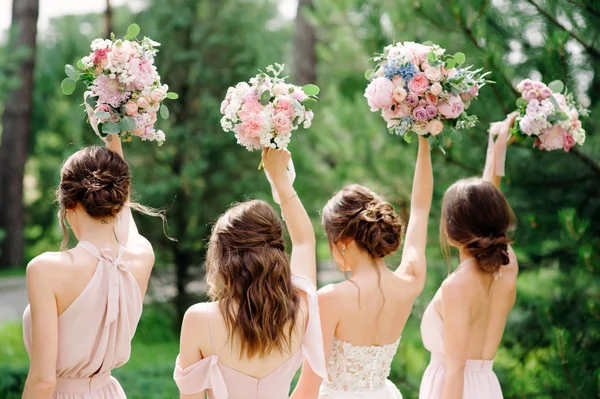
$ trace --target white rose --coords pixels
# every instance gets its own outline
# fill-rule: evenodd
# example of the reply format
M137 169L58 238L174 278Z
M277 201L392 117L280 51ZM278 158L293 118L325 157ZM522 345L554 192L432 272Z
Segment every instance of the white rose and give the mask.
M442 71L438 68L429 66L429 67L425 69L424 73L428 80L437 82L438 81L439 81L442 75Z
M432 119L429 123L429 132L433 135L438 135L443 129L443 124L440 120L436 119Z
M422 122L413 122L412 130L416 133L420 135L424 135L430 132L429 122L425 121L420 121Z

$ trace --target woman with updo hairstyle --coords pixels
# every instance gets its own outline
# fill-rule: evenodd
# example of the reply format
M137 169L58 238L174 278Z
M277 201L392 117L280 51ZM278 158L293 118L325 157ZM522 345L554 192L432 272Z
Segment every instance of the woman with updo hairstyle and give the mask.
M208 289L211 302L194 304L185 314L181 331L180 352L176 362L174 377L183 399L204 399L207 392L210 399L288 399L291 381L304 359L322 376L326 375L316 288L316 243L311 221L295 191L286 171L291 154L286 150L270 150L263 151L263 163L277 193L292 244L291 257L286 255L283 223L275 210L267 202L256 200L243 202L232 206L215 222L208 245L206 264Z
M424 345L431 353L431 358L422 380L419 399L503 399L501 387L492 367L493 361L501 341L508 316L515 303L518 268L517 260L510 244L515 222L513 213L506 199L499 189L501 177L504 173L504 161L509 130L514 121L515 114L510 114L506 120L492 126L483 178L473 178L460 180L447 189L443 198L440 230L443 246L449 260L448 246L456 248L459 254L460 264L445 280L424 313L421 325L421 331ZM499 136L494 144L494 136L496 132Z
M58 215L64 234L62 252L46 252L33 259L27 267L26 277L29 302L23 317L24 342L30 358L30 366L23 395L23 399L79 399L90 398L105 399L126 398L120 384L111 374L112 370L125 364L129 360L132 339L142 311L143 300L154 261L153 249L149 242L138 233L130 208L134 207L148 214L162 216L159 212L129 202L131 177L129 166L124 160L120 141L117 136L110 136L106 147L94 146L81 149L67 159L62 168L57 197L60 208ZM68 240L67 223L79 242L73 249L65 249Z
M340 269L352 276L341 283L328 285L318 291L325 353L327 361L328 380L324 380L311 369L310 364L305 364L297 387L292 398L377 399L401 399L400 391L388 380L392 360L398 347L403 330L415 300L423 290L426 272L426 257L427 227L432 198L433 180L430 151L427 139L419 136L419 145L411 197L410 217L405 237L401 263L394 272L386 266L385 259L399 249L402 244L404 225L390 203L366 187L354 184L344 188L331 198L322 212L322 223L335 261Z

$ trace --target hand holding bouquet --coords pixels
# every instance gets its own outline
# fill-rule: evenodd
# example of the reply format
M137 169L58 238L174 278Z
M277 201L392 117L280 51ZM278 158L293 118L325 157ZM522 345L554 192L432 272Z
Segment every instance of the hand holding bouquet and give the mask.
M444 127L451 127L451 131L457 139L460 134L457 130L470 128L476 125L477 117L465 113L472 99L477 97L481 87L490 82L484 79L490 72L481 74L481 69L471 70L471 66L461 67L466 60L464 53L457 53L452 56L446 55L444 49L430 42L422 44L411 42L404 42L385 47L384 52L375 56L376 68L366 72L365 76L371 81L364 93L372 112L381 111L390 132L404 137L405 141L410 142L413 132L430 138L430 144L443 150L441 146Z
M78 81L84 82L88 90L84 95L85 104L89 121L97 135L101 137L99 127L103 134L120 134L125 141L131 141L132 136L139 136L142 140L155 141L161 146L166 138L164 132L153 129L159 113L165 120L169 115L169 109L162 103L165 98L174 99L178 97L176 93L168 92L168 86L162 84L154 63L154 57L160 44L146 37L140 41L136 39L140 29L136 23L128 27L126 38L117 40L112 33L110 39L95 39L91 45L92 52L78 61L77 68L66 64L65 71L68 77L62 81L61 87L64 94L69 95L73 93Z

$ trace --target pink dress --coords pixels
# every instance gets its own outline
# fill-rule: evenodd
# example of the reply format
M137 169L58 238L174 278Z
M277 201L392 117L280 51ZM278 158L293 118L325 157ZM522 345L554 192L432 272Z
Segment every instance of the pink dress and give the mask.
M97 267L91 279L79 296L58 319L58 353L56 369L57 376L56 387L53 398L62 399L116 399L127 398L117 380L111 376L111 370L121 366L127 362L130 356L131 342L141 315L143 303L141 291L135 279L129 271L129 265L121 259L125 248L121 247L117 256L109 249L98 251L91 243L79 242L78 246L87 250L99 260ZM23 319L24 340L27 351L31 354L31 315L29 305L25 311Z
M421 333L425 348L431 352L431 358L422 380L420 388L419 399L442 399L444 382L445 367L444 363L445 357L444 353L443 322L434 305L430 303L423 316L421 324ZM493 370L493 360L480 360L468 359L465 366L464 379L463 399L502 399L503 397L499 382Z
M295 288L307 293L309 321L302 341L301 348L281 365L265 377L255 378L235 370L219 362L219 357L215 353L183 369L179 366L179 358L177 359L174 374L174 379L181 393L185 395L194 395L207 389L210 399L281 399L289 397L290 384L296 372L305 358L313 369L321 378L326 378L326 371L316 289L310 281L304 278L293 276L293 284ZM210 327L211 341L212 341L212 327Z

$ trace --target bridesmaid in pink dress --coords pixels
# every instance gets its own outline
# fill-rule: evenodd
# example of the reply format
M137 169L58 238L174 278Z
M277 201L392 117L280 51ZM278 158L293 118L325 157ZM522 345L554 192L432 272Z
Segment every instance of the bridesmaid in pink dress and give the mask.
M121 144L118 138L112 138L107 148L96 146L85 148L72 155L63 165L58 196L60 205L59 218L65 234L64 247L68 238L64 218L79 241L75 248L60 252L47 252L33 259L27 267L27 287L30 303L25 311L23 328L25 345L30 358L30 367L23 395L23 399L82 399L86 398L103 399L127 398L118 382L111 375L111 370L126 363L130 355L130 343L141 315L143 299L154 261L153 251L149 242L138 233L128 203L130 188L130 170L122 155Z
M271 177L281 201L281 206L292 244L291 260L285 253L282 222L273 208L263 201L247 201L232 207L215 223L209 243L207 258L207 281L212 302L196 304L189 308L184 318L181 334L180 353L177 359L174 377L183 399L203 399L206 391L210 399L282 399L288 397L292 379L304 358L321 377L326 375L316 289L316 242L311 222L286 173L290 153L286 150L268 150L263 153L264 167Z
M509 115L508 119L490 129L490 142L483 179L474 178L458 181L445 192L442 208L441 232L448 244L458 249L461 263L457 268L443 283L423 315L421 330L424 345L431 353L431 359L423 377L419 399L503 399L501 387L492 367L494 358L502 338L508 315L515 303L518 268L517 260L511 247L509 235L514 226L514 217L507 201L499 189L500 178L504 173L504 160L507 136L515 115ZM494 145L492 134L496 129L499 136Z

